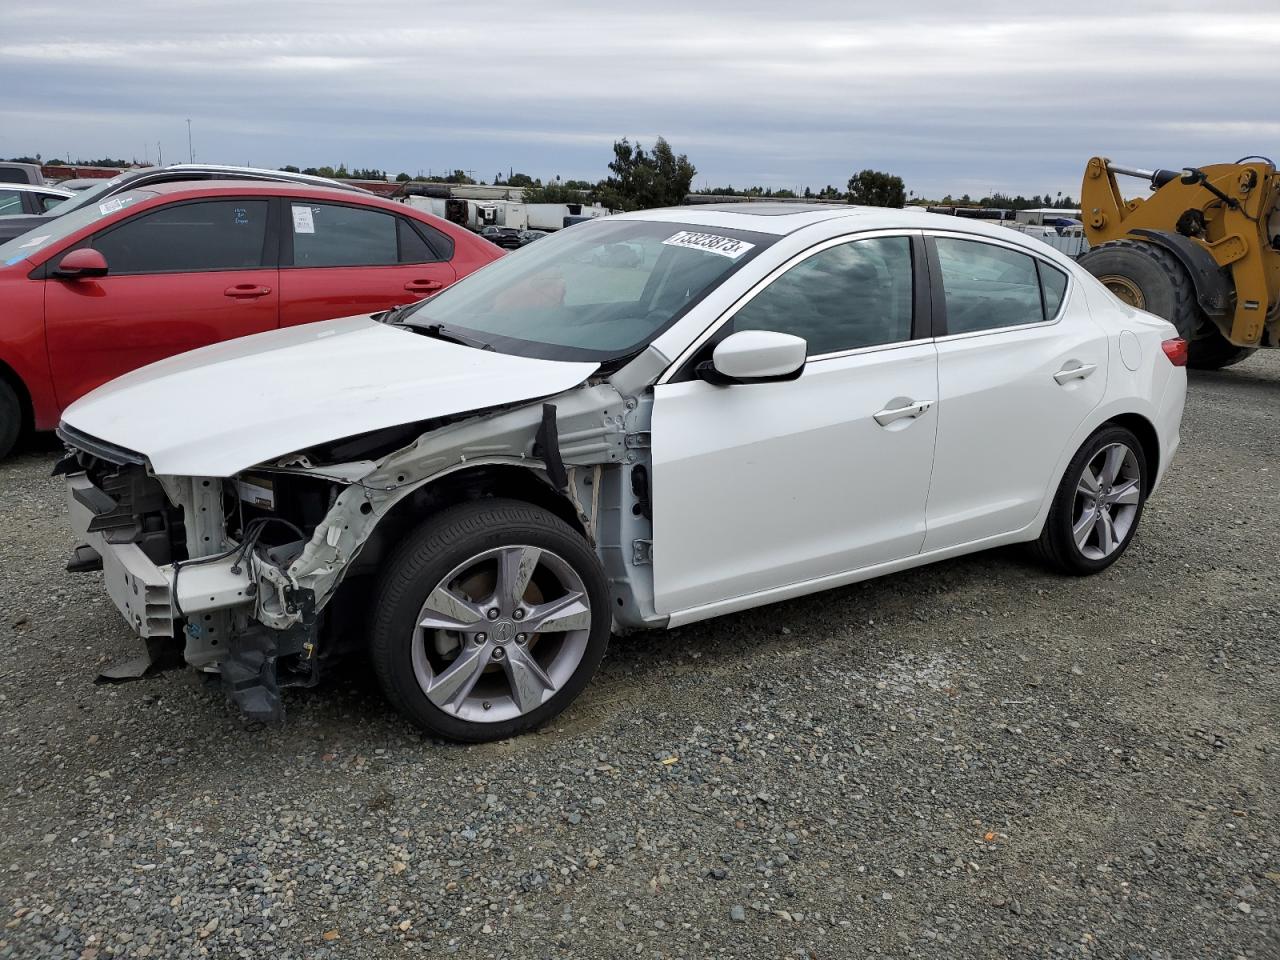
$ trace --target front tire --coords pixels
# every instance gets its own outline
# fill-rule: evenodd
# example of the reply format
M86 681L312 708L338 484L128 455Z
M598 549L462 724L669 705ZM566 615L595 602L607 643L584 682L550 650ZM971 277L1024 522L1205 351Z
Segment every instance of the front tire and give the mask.
M546 510L520 501L493 499L467 503L445 510L411 533L386 564L375 595L371 641L372 660L382 688L392 704L423 730L448 739L475 742L503 739L540 726L569 706L594 675L607 647L612 623L607 582L595 553L577 531Z
M1047 564L1065 574L1084 575L1100 572L1110 566L1124 553L1136 532L1143 510L1148 483L1148 467L1142 447L1133 433L1124 427L1109 425L1100 429L1087 440L1068 464L1037 544L1038 552Z

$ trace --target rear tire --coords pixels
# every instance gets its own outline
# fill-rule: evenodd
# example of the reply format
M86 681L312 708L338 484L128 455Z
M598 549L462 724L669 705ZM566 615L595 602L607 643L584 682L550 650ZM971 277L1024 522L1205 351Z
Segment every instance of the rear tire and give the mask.
M18 395L9 383L0 379L0 458L6 457L12 450L22 433L23 421L23 409Z
M1094 247L1081 256L1078 262L1120 299L1130 305L1157 315L1173 323L1182 337L1192 343L1208 322L1199 307L1193 283L1183 266L1172 253L1151 243L1131 240L1115 240Z
M1117 425L1107 425L1095 432L1082 446L1069 463L1054 499L1043 530L1035 546L1042 560L1063 574L1080 576L1101 572L1122 556L1136 532L1143 510L1148 482L1148 466L1140 443L1131 431Z
M542 725L568 707L592 678L605 652L613 625L608 584L595 553L579 533L548 511L521 501L494 499L464 503L439 513L410 534L384 565L375 595L370 649L375 671L389 701L420 728L441 737L470 743L504 739Z

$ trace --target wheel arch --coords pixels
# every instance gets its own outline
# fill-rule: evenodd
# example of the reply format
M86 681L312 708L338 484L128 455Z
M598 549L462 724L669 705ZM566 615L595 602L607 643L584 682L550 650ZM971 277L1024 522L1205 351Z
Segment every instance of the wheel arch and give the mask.
M1139 413L1123 413L1114 416L1100 424L1090 435L1107 426L1114 425L1126 428L1135 435L1142 447L1142 451L1147 465L1147 470L1143 477L1144 496L1150 493L1159 474L1161 453L1158 433L1153 423Z
M533 465L491 463L472 465L450 471L424 484L394 505L378 522L374 535L380 549L385 550L401 539L410 530L429 517L459 503L490 498L512 499L541 507L564 521L590 542L591 538L577 509L568 496L555 489L542 471Z

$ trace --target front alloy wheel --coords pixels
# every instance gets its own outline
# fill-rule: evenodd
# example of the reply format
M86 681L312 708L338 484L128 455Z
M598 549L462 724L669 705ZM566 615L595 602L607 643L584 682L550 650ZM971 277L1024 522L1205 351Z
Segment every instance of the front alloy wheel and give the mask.
M467 559L444 577L429 594L420 611L411 642L415 680L426 697L441 710L464 721L488 723L517 718L539 707L571 679L587 651L592 619L590 601L581 578L563 558L551 551L525 544L492 549Z
M579 533L548 511L522 502L495 499L471 502L445 510L408 536L384 567L373 610L371 654L382 687L393 704L423 729L446 738L476 742L504 738L540 725L563 710L589 682L605 652L611 628L607 582L594 552Z

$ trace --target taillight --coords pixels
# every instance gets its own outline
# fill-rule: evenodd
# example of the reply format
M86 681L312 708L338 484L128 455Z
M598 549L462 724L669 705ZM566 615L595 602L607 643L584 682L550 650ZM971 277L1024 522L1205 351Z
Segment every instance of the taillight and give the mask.
M1181 367L1186 365L1188 357L1188 342L1183 338L1179 337L1163 341L1161 345L1164 353L1171 363L1175 366Z

